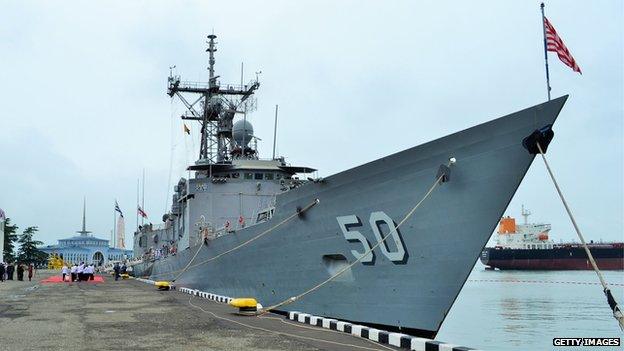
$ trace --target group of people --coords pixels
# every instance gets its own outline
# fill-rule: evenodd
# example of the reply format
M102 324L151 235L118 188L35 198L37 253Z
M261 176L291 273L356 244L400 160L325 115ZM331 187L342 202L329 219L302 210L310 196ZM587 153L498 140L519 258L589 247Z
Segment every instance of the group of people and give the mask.
M177 248L174 241L171 241L169 244L165 243L160 248L154 249L150 247L149 251L144 254L144 259L150 260L164 258L170 255L176 255L177 251Z
M24 281L24 274L26 270L27 272L28 281L31 281L35 271L33 264L28 264L25 268L25 264L19 263L15 264L11 263L0 262L0 282L4 282L6 280L13 280L14 274L15 272L17 275L17 281Z
M63 265L61 272L63 281L68 281L72 282L79 281L85 281L94 280L94 274L96 269L94 264L86 264L82 262L78 265L74 264L70 267Z

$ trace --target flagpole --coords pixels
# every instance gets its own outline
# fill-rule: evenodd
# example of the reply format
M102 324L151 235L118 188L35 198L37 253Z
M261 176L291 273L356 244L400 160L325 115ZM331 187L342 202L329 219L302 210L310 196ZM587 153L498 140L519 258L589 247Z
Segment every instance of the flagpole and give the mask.
M145 192L145 169L143 169L143 172L142 193L141 210L145 212L144 198ZM144 216L141 216L141 221L143 225L144 223Z
M544 8L545 6L543 2L540 5L542 17L543 40L544 46L544 51L545 65L546 75L547 91L548 101L552 100L551 99L551 90L549 78L549 68L548 64L547 47L547 40L546 36L545 19Z
M136 207L135 211L136 215L136 231L138 234L139 228L138 220L139 214L138 216L139 198L139 180L137 177L137 184Z
M113 235L113 240L112 247L115 248L116 238L116 220L117 222L116 214L116 210L114 208L114 218Z

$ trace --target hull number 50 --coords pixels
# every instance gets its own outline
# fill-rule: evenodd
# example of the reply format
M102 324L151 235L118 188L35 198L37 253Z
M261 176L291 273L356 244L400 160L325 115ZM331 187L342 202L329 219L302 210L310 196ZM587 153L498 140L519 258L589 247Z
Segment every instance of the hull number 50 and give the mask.
M405 264L409 256L405 248L401 235L394 222L387 214L381 211L371 212L369 219L369 224L376 239L376 243L382 241L383 237L391 231L391 235L382 244L378 246L382 254L395 264ZM361 262L366 265L373 265L375 262L375 253L371 249L371 244L365 236L359 231L354 228L363 226L360 218L354 215L336 217L339 226L346 240L350 242L359 242L363 247L363 251L351 250L351 252L356 259L361 259ZM391 251L388 243L389 241L394 243L395 250ZM381 225L387 226L387 230L382 234Z

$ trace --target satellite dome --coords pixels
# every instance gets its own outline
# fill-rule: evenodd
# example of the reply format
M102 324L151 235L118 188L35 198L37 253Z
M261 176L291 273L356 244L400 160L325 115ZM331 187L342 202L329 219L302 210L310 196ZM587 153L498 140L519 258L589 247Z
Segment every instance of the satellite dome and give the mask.
M239 120L233 124L232 131L232 136L236 143L240 146L247 146L253 137L253 126L249 121L245 120Z

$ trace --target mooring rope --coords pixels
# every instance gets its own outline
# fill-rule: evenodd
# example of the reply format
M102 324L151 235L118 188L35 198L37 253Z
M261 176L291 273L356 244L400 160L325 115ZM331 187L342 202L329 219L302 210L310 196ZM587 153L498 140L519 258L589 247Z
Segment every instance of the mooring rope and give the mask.
M288 304L292 303L317 290L332 281L366 257L384 242L388 237L396 232L413 214L431 194L445 176L445 174L441 174L418 203L410 209L403 219L396 225L396 227L384 236L374 245L367 250L358 258L353 262L340 270L333 275L309 289L295 296L291 297L271 306L264 308L256 313L259 317L271 311ZM449 162L447 166L454 164L454 158L453 161Z
M620 327L624 332L624 316L621 311L610 290L589 249L570 209L547 161L545 155L539 142L536 142L537 147L553 183L562 202L580 240L592 266L598 277L603 288L604 293L607 298L607 301L613 313L614 318L618 321Z
M174 281L178 279L181 275L190 269L218 259L223 256L224 256L241 248L271 232L282 225L288 222L294 218L301 215L319 203L320 199L316 199L304 208L298 209L294 213L270 228L257 235L234 247L215 256L192 265L193 262L204 245L205 244L200 244L200 246L193 257L186 266L186 267L180 270L157 274L151 275L150 277L155 277L174 273L179 272Z
M376 350L386 349L389 350L393 350L393 349L380 344L375 343L374 341L367 339L362 339L378 347L376 348L344 343L330 340L311 337L273 330L252 325L219 315L211 311L204 309L200 306L192 303L193 296L191 295L188 300L188 304L193 307L211 315L216 319L225 321L252 329L293 338L319 342L346 347L353 349ZM334 331L329 329L313 328L308 327L285 322L279 319L284 323L300 328L324 332L333 332L337 334L346 335L343 333Z
M188 264L184 267L174 279L172 279L172 282L174 282L185 272L195 259L201 250L204 245L202 244L200 244L194 255L191 260L189 260Z

